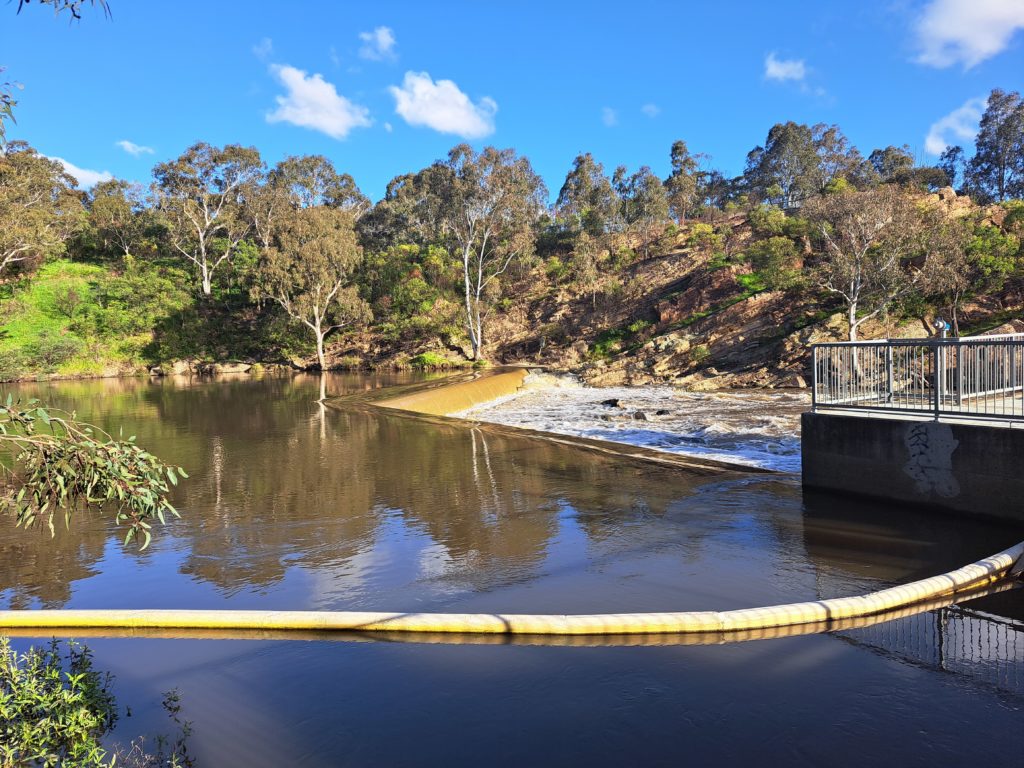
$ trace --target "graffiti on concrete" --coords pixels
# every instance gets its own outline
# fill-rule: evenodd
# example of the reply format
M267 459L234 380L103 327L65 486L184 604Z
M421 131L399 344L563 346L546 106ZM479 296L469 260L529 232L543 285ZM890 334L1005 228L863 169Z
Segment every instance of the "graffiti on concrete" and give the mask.
M952 455L960 443L954 438L950 425L934 422L918 422L909 425L904 435L904 441L909 453L909 459L904 466L904 472L912 478L919 493L926 495L933 493L944 498L951 498L959 495L960 487L952 468Z

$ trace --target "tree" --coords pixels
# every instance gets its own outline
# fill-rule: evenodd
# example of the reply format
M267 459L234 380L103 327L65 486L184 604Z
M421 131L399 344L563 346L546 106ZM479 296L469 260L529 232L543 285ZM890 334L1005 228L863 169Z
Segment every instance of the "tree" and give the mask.
M906 178L907 174L914 168L915 161L908 145L897 147L891 145L885 148L873 150L869 156L868 161L878 176L879 180L884 183L897 182L902 178Z
M937 167L945 173L949 184L955 188L961 188L959 182L966 182L965 178L966 162L963 148L959 146L947 146L940 156L939 162Z
M556 203L557 214L572 223L571 232L585 232L591 236L598 237L615 228L618 218L618 202L611 182L605 174L602 165L594 160L590 152L577 156L560 190Z
M98 183L94 188L88 205L89 221L105 249L116 248L125 259L129 258L154 230L155 224L153 213L146 205L145 190L141 185L116 179Z
M19 84L3 80L0 84L0 148L2 148L6 142L6 121L16 122L14 116L14 108L17 104L13 92L15 88L20 88ZM5 70L5 67L0 67L0 77Z
M862 162L862 157L857 149L853 147L837 125L828 125L821 123L812 127L812 138L817 158L817 164L813 171L815 192L822 194L840 180L854 181Z
M213 276L217 269L234 254L239 245L250 233L252 222L245 204L255 193L263 169L258 150L231 144L220 149L201 142L194 145L174 161L157 165L154 171L154 189L160 209L169 224L168 237L173 248L198 269L202 295L211 296Z
M669 204L665 188L660 179L646 165L628 177L625 166L619 166L614 174L613 183L620 198L621 214L627 228L639 235L645 258L649 256L650 243L654 238L654 231L663 225L669 218Z
M104 15L109 17L111 14L109 4L104 0L35 0L41 6L51 5L54 11L54 15L58 15L65 11L69 12L73 20L81 20L81 8L88 3L90 6L99 6L103 11ZM31 4L32 0L18 0L18 9L16 12L20 14L24 6Z
M907 261L921 252L921 218L911 200L895 185L884 185L862 192L849 191L817 198L807 205L808 214L824 246L816 272L820 287L843 298L846 305L850 341L856 341L859 325L882 312L896 300L912 291L919 281L921 269L908 269Z
M356 220L370 209L370 201L359 189L351 175L338 172L327 158L319 155L289 156L281 161L268 175L267 184L284 189L294 206L306 208L320 205L341 209L351 214Z
M701 160L705 159L704 154L692 155L684 141L678 139L671 147L670 158L672 170L664 185L667 193L669 210L680 225L690 215L698 201L698 182Z
M748 154L744 179L757 198L768 200L784 208L793 208L818 189L817 167L819 162L813 133L810 127L792 122L774 125L770 130L764 147L758 146Z
M596 295L599 275L598 270L598 258L599 250L594 238L584 232L580 232L574 239L571 264L574 280L584 291L590 292L591 296L592 309L596 309Z
M471 345L471 360L477 360L485 344L484 327L488 306L488 290L516 259L531 254L535 244L535 225L545 208L546 191L543 182L525 157L518 156L513 150L487 147L477 155L468 145L463 144L451 149L447 160L422 171L417 182L426 192L417 203L417 220L431 223L437 238L462 266L466 326Z
M995 88L989 96L986 108L981 119L975 143L976 151L968 166L968 174L970 188L987 200L1003 201L1009 198L1024 196L1024 102L1018 92L1006 92Z
M83 210L79 196L74 190L75 180L67 174L60 163L41 156L25 143L11 142L0 151L0 273L14 265L37 260L63 249L66 241L80 224Z
M275 230L271 247L266 250L256 276L254 298L273 300L292 318L306 326L315 336L318 364L321 371L326 369L324 342L329 333L368 317L368 309L351 280L362 259L362 248L358 245L351 212L325 206L293 209L283 216Z

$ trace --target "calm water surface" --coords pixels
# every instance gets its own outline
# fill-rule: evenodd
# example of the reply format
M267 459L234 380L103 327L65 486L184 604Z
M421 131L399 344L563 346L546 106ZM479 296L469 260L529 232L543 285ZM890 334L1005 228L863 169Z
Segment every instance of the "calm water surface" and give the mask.
M146 553L123 548L104 518L77 519L70 532L21 531L0 519L0 607L356 609L411 611L595 612L724 609L853 594L953 568L1021 540L1019 528L802 493L795 476L695 475L508 433L367 410L321 408L315 377L209 382L118 380L21 386L15 391L70 408L109 429L123 428L160 456L186 467L192 476L175 493L183 517L158 532ZM117 698L133 712L118 725L118 739L168 730L158 707L162 692L177 686L195 730L192 745L201 766L473 765L673 765L733 759L792 765L952 765L996 759L1024 765L1024 589L866 629L733 644L569 647L502 642L454 644L349 638L344 640L91 638L97 666L115 673ZM410 380L339 374L326 380L328 394L341 395Z

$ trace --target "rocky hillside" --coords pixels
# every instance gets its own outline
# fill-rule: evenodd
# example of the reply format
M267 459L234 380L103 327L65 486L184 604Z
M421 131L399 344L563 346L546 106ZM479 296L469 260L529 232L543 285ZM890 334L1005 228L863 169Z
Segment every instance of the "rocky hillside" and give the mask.
M804 387L809 379L809 346L816 342L846 339L846 322L841 302L807 282L800 290L767 290L759 285L751 265L741 259L727 259L709 249L690 244L693 227L682 226L662 254L633 261L613 275L604 274L592 293L550 278L541 264L520 284L523 296L504 312L495 311L489 321L488 359L496 363L529 363L575 372L594 385L666 383L690 389L713 389L729 387ZM371 333L348 338L334 346L333 361L347 366L358 360L374 367L406 367L414 358L431 363L466 364L458 345L423 340L403 345L384 344ZM961 321L961 333L982 333L1015 321L1001 330L1023 329L1024 281L1014 277L1000 290L964 304ZM893 313L860 326L860 338L930 336L935 310L923 303L913 312ZM745 214L734 214L716 222L732 231L730 249L739 254L761 238ZM926 200L956 216L979 211L968 200L946 190ZM813 254L810 240L804 237L801 246L805 256Z

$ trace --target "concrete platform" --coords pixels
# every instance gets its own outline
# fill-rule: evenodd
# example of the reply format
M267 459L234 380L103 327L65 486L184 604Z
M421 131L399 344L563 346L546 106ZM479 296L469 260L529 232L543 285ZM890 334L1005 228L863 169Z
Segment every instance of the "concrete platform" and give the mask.
M1024 421L988 421L963 417L937 421L923 416L817 411L802 414L802 458L803 484L807 487L943 508L958 512L1024 521Z

